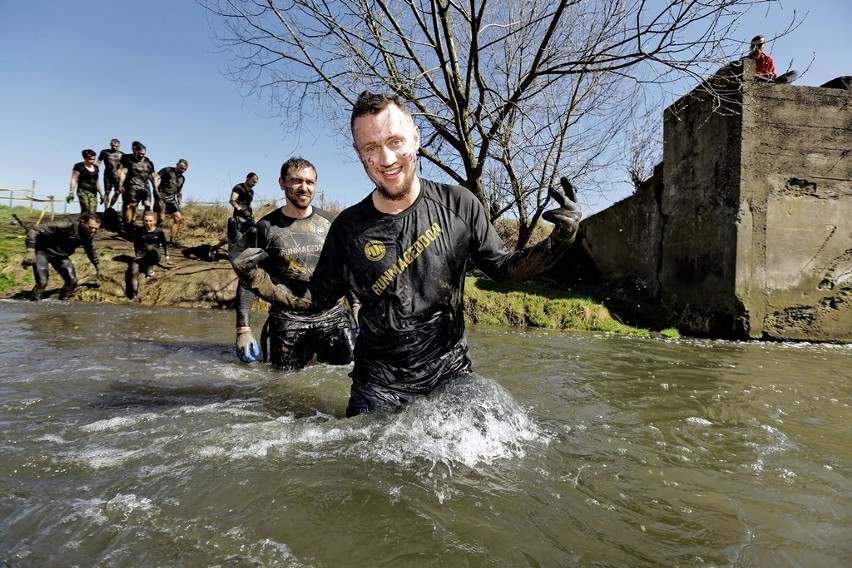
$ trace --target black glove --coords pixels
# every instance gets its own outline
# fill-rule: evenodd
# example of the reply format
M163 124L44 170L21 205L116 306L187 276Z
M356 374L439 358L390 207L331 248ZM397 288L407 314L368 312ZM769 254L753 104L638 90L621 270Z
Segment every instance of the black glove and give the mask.
M36 251L33 249L27 249L26 254L21 264L23 268L27 268L33 266L36 262Z
M259 248L247 248L230 261L241 283L261 298L269 302L291 310L308 310L312 307L309 300L297 297L284 285L274 283L267 272L259 267L260 263L268 257L267 253Z
M254 221L253 213L250 209L244 208L243 208L235 212L237 215L253 223Z
M549 195L560 207L543 213L542 218L554 224L555 228L550 238L555 240L559 245L567 245L573 242L576 237L582 215L581 208L576 202L576 192L570 181L565 177L560 177L561 191L556 188L549 188Z
M259 264L268 258L268 254L263 249L257 248L248 248L241 252L236 258L232 259L232 266L239 276L250 276L251 272L258 267Z

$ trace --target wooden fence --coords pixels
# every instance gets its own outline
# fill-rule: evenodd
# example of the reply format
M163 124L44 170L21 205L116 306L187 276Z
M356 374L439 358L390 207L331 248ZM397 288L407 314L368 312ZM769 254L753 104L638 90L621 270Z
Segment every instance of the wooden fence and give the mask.
M16 206L23 206L28 207L32 212L40 208L41 212L39 216L38 223L40 223L49 211L50 216L50 220L54 220L57 210L57 203L63 206L62 213L67 213L68 204L65 200L51 195L43 198L35 196L35 182L33 182L33 186L27 189L7 188L0 187L0 203L8 203L9 207Z

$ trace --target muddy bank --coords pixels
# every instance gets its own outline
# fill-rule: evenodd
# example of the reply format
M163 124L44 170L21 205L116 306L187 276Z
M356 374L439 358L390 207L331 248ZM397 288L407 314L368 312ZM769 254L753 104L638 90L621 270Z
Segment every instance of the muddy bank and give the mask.
M236 293L237 278L227 259L226 251L212 251L216 239L201 235L187 235L181 238L182 247L170 247L168 263L163 259L161 265L156 267L152 279L142 275L139 280L139 302L148 305L183 307L230 308ZM101 278L99 282L94 268L80 249L71 257L80 283L71 300L93 302L132 303L128 297L129 283L129 268L133 258L133 246L131 242L110 231L102 229L95 236L95 245L101 268ZM10 264L9 271L20 272L20 279L28 282L23 288L5 296L20 299L28 299L33 277L25 278L27 271L21 268L19 262ZM61 278L52 268L45 298L56 298L63 283Z

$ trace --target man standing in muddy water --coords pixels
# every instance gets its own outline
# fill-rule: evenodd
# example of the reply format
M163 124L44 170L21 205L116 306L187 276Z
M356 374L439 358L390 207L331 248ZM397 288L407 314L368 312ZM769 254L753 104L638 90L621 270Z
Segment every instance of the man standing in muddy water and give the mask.
M417 159L420 143L420 133L403 101L397 96L363 92L355 104L350 122L354 149L376 188L361 202L343 211L333 223L309 285L310 298L293 294L273 281L257 262L263 255L256 249L249 249L232 261L243 282L263 298L291 309L321 310L333 305L351 289L361 303L358 319L361 330L357 340L347 416L400 407L418 395L426 395L439 386L470 377L472 365L464 332L463 290L468 258L489 277L500 282L521 282L551 267L575 240L581 216L571 183L562 177L563 192L550 187L550 194L559 207L544 214L544 218L556 225L549 237L534 247L521 251L509 252L488 219L483 205L466 189L418 178Z
M308 284L334 217L331 213L312 205L317 181L317 170L309 161L299 157L292 157L281 166L279 184L286 197L284 206L264 216L246 235L246 245L260 250L265 259L256 258L262 270L277 284L283 285L302 298L307 294ZM351 363L355 336L352 323L354 319L341 295L325 309L318 312L295 311L280 303L272 303L261 337L264 353L268 336L270 347L270 362L277 368L291 370L304 368L315 355L317 362L341 365ZM237 296L237 352L241 360L248 362L259 355L257 343L249 325L249 312L254 301L254 295L247 290Z

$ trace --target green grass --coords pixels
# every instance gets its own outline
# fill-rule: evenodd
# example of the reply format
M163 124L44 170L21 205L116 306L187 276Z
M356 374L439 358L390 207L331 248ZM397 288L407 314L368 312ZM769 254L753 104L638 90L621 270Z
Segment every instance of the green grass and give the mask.
M31 211L27 208L17 207L0 206L0 294L7 294L25 288L30 288L34 282L31 270L22 270L19 265L25 253L25 231L15 219L14 214L26 224L33 224L39 219L40 211ZM49 213L45 218L49 219Z
M611 333L641 336L650 336L650 330L626 325L616 319L605 306L591 298L537 284L505 286L483 278L470 277L466 278L465 302L466 320L471 323L512 326L525 326L561 330L601 331ZM659 334L666 337L679 337L675 329L666 329Z

